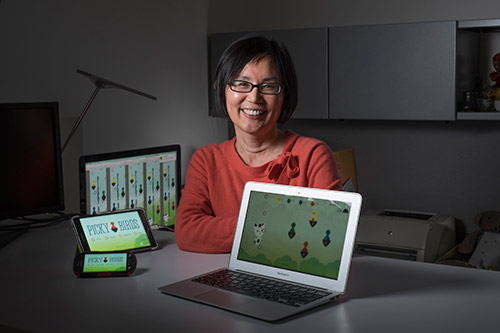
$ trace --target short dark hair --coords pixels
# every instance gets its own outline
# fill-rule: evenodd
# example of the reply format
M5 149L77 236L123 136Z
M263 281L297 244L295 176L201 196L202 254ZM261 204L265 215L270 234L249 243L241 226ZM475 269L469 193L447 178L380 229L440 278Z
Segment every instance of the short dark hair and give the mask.
M235 41L225 49L217 65L213 86L211 103L213 112L216 114L228 117L225 94L226 87L229 82L235 79L247 64L252 61L258 61L267 56L271 56L271 63L276 67L283 82L284 87L283 92L285 94L283 108L278 119L278 123L282 124L290 119L297 105L298 97L297 79L295 69L289 52L284 44L278 41L271 39L259 34L249 34Z

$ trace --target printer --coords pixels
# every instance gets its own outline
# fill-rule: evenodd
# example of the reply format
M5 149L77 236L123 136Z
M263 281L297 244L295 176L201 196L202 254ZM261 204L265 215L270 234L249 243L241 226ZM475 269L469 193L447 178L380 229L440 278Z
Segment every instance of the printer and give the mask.
M455 245L456 236L455 227L455 219L450 216L422 212L385 209L387 210L378 210L368 211L360 216L355 245L355 253L360 254L373 255L417 261L434 262L441 256Z

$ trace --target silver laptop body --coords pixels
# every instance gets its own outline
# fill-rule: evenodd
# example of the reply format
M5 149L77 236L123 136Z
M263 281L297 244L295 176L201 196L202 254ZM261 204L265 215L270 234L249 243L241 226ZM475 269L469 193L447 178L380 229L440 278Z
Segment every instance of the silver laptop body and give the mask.
M158 289L163 293L214 306L234 312L269 321L275 321L330 301L344 294L351 260L362 199L358 193L326 190L253 182L248 182L245 186L232 249L228 266L221 269L269 279L264 285L274 285L274 281L293 285L294 290L302 290L293 294L299 296L307 292L300 288L307 287L319 295L313 300L293 302L267 297L268 292L261 288L259 298L248 292L243 294L207 284L201 277L206 274L163 286Z

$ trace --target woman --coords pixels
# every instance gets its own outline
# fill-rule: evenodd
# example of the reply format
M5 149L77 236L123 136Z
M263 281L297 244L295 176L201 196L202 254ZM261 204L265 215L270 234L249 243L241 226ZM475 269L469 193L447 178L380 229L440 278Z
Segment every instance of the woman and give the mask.
M295 71L289 53L281 43L256 35L249 35L231 44L222 55L216 71L212 102L214 110L225 114L234 124L235 137L228 141L202 147L194 153L188 167L185 186L176 219L176 241L181 250L210 253L230 252L231 248L244 184L248 181L255 181L340 190L341 184L333 154L326 144L315 139L300 136L290 131L279 131L277 124L286 122L291 116L297 104L297 85Z

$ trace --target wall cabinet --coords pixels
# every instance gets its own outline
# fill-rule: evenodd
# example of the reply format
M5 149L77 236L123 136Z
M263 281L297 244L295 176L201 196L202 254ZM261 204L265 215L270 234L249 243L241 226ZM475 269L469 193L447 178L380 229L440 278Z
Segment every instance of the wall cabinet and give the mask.
M399 24L330 28L329 35L330 92L329 117L333 119L378 119L411 120L455 120L455 45L456 21L448 22Z
M259 32L265 35L283 41L289 49L296 67L299 85L299 104L293 118L323 119L406 120L440 120L444 121L467 120L500 120L500 112L460 112L463 92L476 89L479 78L484 77L491 71L491 52L500 53L500 20L477 20L374 25L268 31ZM246 33L223 33L210 36L209 52L212 78L221 53L228 45Z
M328 47L327 28L315 28L311 29L300 29L269 31L258 32L270 38L282 41L286 45L290 52L296 69L298 80L298 88L299 92L297 108L293 116L294 119L326 119L328 116L328 68L327 49ZM224 33L211 35L209 40L210 70L210 87L213 79L217 63L224 50L230 43L246 34L247 33Z

